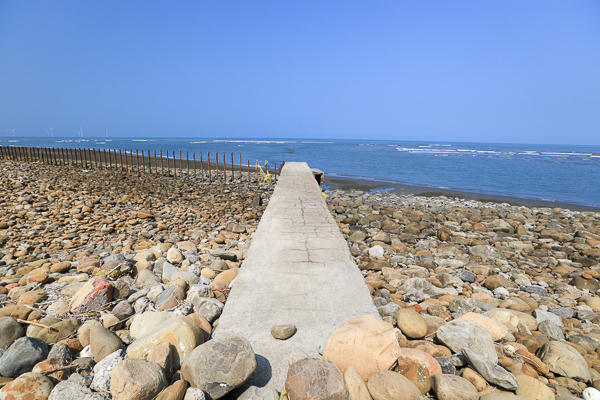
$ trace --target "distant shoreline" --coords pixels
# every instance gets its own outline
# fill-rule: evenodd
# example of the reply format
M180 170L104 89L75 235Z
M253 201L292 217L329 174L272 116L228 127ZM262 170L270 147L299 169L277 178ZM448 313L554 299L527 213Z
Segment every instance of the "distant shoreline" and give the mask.
M458 190L423 186L405 184L388 181L333 175L325 173L323 184L328 186L333 190L348 190L352 189L366 191L390 189L389 191L400 195L411 194L428 197L438 196L455 197L483 202L506 203L512 205L530 207L544 207L568 209L574 211L587 211L600 212L600 207L589 206L563 202L544 200L530 199L508 196L484 194Z

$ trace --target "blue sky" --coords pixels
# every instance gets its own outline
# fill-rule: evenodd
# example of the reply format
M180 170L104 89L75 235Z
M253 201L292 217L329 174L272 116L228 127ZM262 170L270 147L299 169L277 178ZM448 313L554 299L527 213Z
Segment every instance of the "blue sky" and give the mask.
M103 136L107 128L110 136L171 137L281 137L539 143L600 144L600 2L595 0L409 1L90 1L57 1L0 0L0 137L13 127L17 136L45 136L49 126L56 136L76 136L80 126L87 137Z

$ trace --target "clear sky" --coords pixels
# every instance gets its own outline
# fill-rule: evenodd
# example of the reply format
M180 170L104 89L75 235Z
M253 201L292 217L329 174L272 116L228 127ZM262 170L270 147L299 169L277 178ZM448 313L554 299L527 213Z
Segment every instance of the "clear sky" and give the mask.
M51 126L56 136L75 136L81 126L86 137L103 136L107 128L110 136L171 137L282 137L540 143L600 144L600 0L395 1L150 1L94 0L52 1L0 0L0 137L13 127L17 136L44 136Z

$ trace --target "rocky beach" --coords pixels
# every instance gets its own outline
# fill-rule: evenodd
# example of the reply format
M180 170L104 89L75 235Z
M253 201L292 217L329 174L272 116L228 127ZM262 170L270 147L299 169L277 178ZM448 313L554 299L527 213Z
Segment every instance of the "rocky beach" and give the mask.
M600 213L482 202L442 196L429 197L343 190L326 191L327 203L363 276L381 319L368 315L356 317L339 326L323 343L315 343L323 359L309 358L300 348L290 353L285 390L244 386L256 369L256 357L247 339L235 334L212 336L273 188L240 182L210 184L190 178L96 170L9 161L0 162L0 399L163 400L238 398L248 399L455 400L564 400L600 398ZM273 327L272 336L283 341L297 333L293 324Z
M362 370L354 363L363 379L354 387L366 397L369 390L373 399L393 398L412 399L411 395L392 396L392 387L398 393L413 393L416 386L422 394L441 399L529 400L555 399L598 399L600 384L600 300L598 296L600 272L600 213L553 208L531 208L500 203L487 203L443 196L429 197L337 190L327 191L329 207L339 224L357 264L362 271L380 314L387 325L373 333L373 322L354 321L354 326L362 326L361 332L353 332L352 339L357 342L376 337L396 350L385 366L398 373L378 372L367 364ZM332 351L325 350L325 357L343 366L349 360L340 353L349 335L341 328L330 337ZM393 329L399 337L398 344L384 342L384 333Z

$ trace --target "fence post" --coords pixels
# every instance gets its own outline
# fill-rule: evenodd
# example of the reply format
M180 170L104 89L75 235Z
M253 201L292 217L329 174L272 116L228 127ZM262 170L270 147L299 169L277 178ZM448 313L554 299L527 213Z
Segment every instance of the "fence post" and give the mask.
M219 177L218 176L219 166L218 162L219 156L218 158L218 153L217 151L215 156L216 160L216 179L217 181Z
M226 160L226 156L224 151L223 154L223 164L224 180L225 184L227 181L227 177Z
M232 184L235 178L234 171L233 156L233 152L231 152L231 164L232 180Z
M211 181L211 173L210 156L210 152L207 152L208 166L208 176L209 184Z
M200 152L200 165L201 169L202 181L204 180L203 167L202 156L202 152Z

